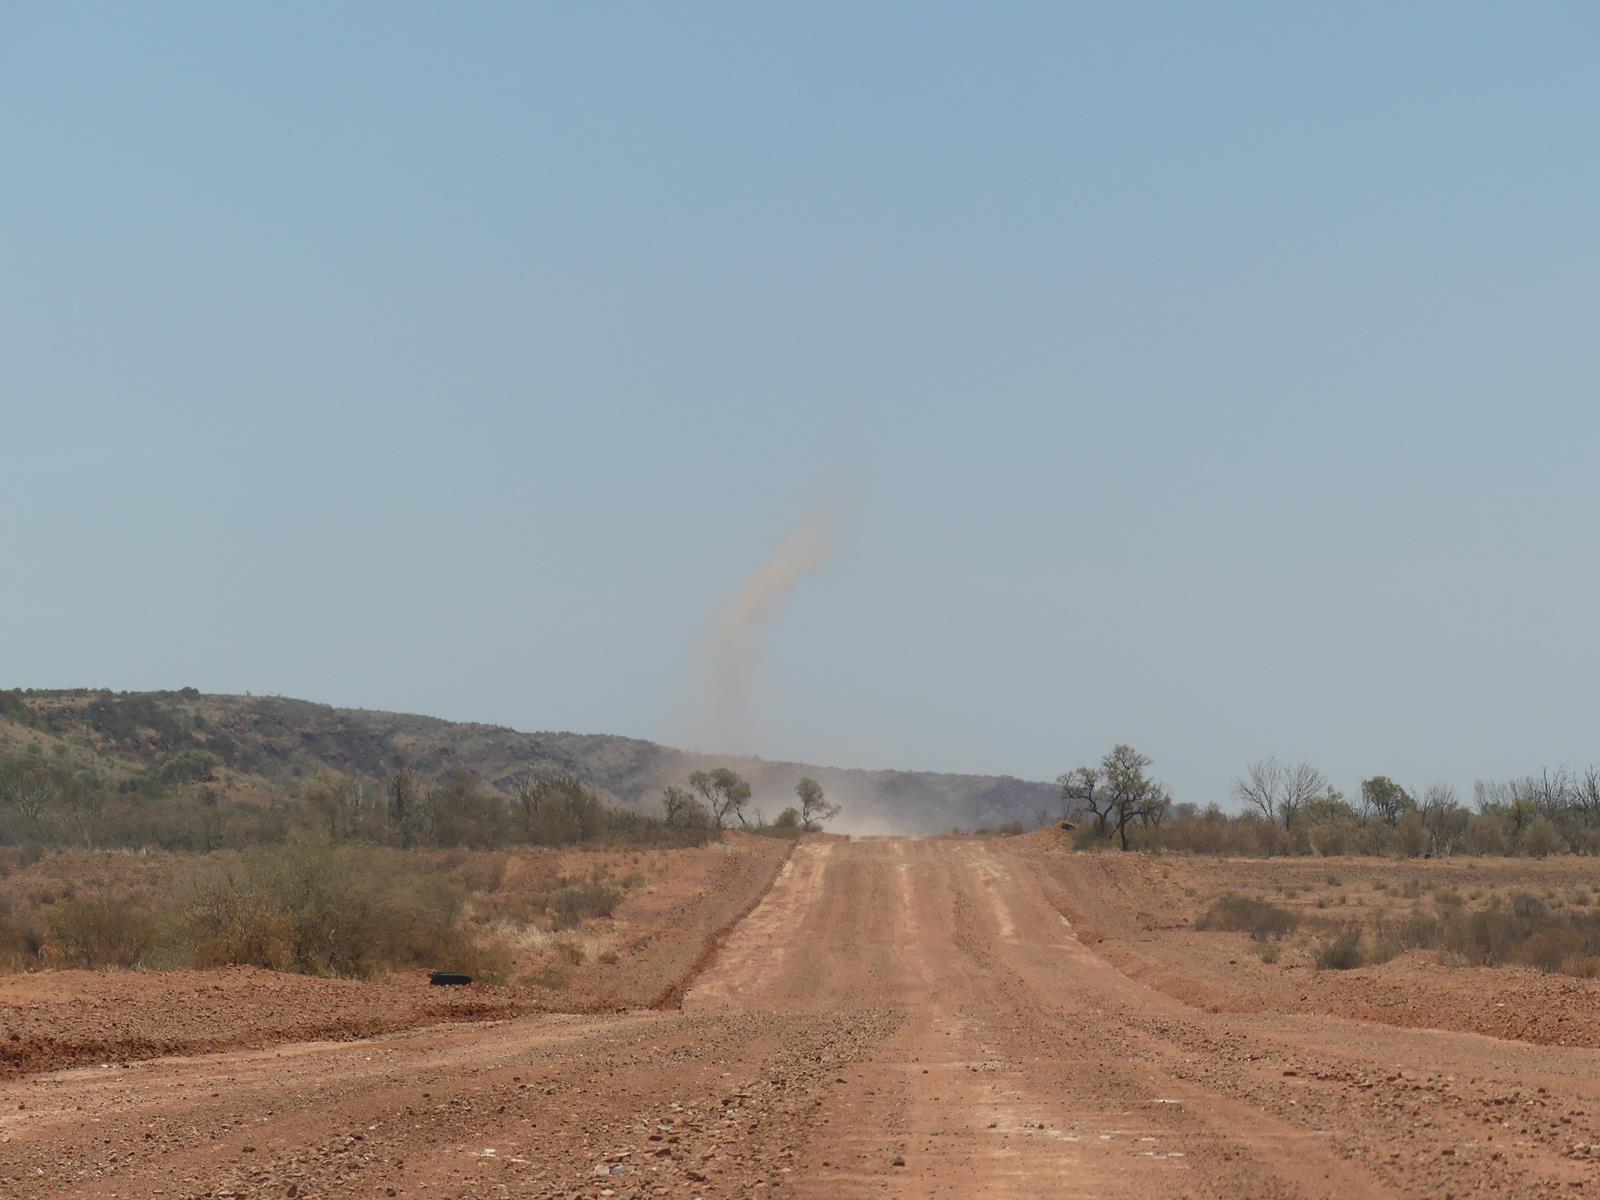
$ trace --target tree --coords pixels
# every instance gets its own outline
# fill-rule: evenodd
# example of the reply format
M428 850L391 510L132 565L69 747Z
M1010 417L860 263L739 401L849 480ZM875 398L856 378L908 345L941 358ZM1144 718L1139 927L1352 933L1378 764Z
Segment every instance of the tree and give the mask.
M1409 857L1419 857L1427 850L1430 840L1429 832L1420 813L1414 807L1404 811L1395 824L1395 835L1402 851Z
M40 822L45 808L54 802L60 790L61 781L58 773L42 760L32 760L24 758L0 769L0 800L9 805L30 823L36 825Z
M1405 789L1387 777L1379 775L1365 780L1361 783L1362 823L1367 825L1375 816L1390 826L1395 826L1404 812L1416 808L1416 802Z
M1459 804L1454 786L1446 784L1433 784L1424 789L1419 805L1420 816L1428 833L1428 853L1447 853L1466 831L1467 811Z
M730 816L737 817L742 825L748 825L744 811L752 793L750 784L731 769L720 767L708 772L694 772L689 779L690 785L699 795L711 813L715 829L719 831L724 829Z
M803 818L801 810L793 806L788 806L781 812L774 823L774 828L787 829L796 829L802 827Z
M1102 759L1101 772L1103 783L1099 792L1107 813L1106 823L1116 832L1121 849L1125 851L1129 848L1127 829L1134 821L1145 821L1155 812L1165 813L1171 803L1171 796L1163 786L1150 779L1145 772L1153 760L1124 744L1118 744Z
M557 845L598 837L606 825L607 815L603 804L581 779L572 775L544 780L526 774L515 783L513 811L525 839L532 844Z
M1321 771L1303 759L1286 769L1283 780L1283 792L1279 804L1279 810L1285 829L1289 829L1307 805L1325 791L1328 785Z
M1285 830L1290 829L1307 805L1319 797L1327 787L1327 780L1316 767L1304 760L1286 767L1281 766L1274 756L1250 765L1246 777L1235 781L1233 794L1245 804L1258 810L1266 820L1281 824Z
M822 788L815 780L808 777L802 777L796 785L795 792L800 801L799 815L801 827L807 831L814 831L822 820L830 819L838 815L841 810L839 805L827 801Z
M670 826L681 824L691 805L699 804L691 794L681 789L669 785L664 788L662 799L665 821Z
M61 794L61 805L72 828L86 849L93 849L106 802L106 791L100 780L87 773L81 773L69 779Z
M1580 813L1585 823L1591 825L1600 824L1600 768L1591 766L1574 782L1573 803Z
M387 783L387 792L390 824L399 834L402 846L409 848L413 843L420 815L418 801L418 785L415 775L404 760L400 759L396 763Z
M355 834L358 822L359 804L359 790L355 780L348 776L326 770L302 788L302 797L309 807L325 823L330 840L337 841Z
M483 848L503 843L509 814L504 798L483 788L479 776L471 770L459 768L448 773L430 788L427 799L428 835L434 844L444 846L471 846Z
M1258 810L1268 822L1277 822L1279 814L1279 801L1283 784L1283 770L1274 756L1250 764L1245 777L1235 780L1234 794L1243 803Z
M1081 818L1086 812L1094 818L1097 836L1108 837L1108 823L1109 809L1103 801L1099 791L1100 771L1095 767L1083 766L1059 776L1057 781L1061 789L1062 809L1064 818Z

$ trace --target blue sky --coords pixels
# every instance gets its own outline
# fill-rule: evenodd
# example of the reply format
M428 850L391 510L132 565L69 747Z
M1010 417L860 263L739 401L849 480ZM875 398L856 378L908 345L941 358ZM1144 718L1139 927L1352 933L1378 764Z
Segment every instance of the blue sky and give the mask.
M850 516L831 566L796 587L763 635L746 749L828 763L1054 775L1125 739L1148 752L1181 799L1225 799L1231 778L1258 756L1310 757L1347 790L1376 771L1419 786L1599 760L1596 351L1600 344L1600 12L1588 5L386 5L7 5L0 20L0 517L5 683L271 692L513 725L614 732L704 745L709 633L718 606L821 498L847 496Z

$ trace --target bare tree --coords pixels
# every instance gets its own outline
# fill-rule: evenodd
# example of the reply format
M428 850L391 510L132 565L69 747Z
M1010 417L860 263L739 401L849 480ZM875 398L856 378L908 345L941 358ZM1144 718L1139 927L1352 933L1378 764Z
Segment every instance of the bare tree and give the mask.
M1062 810L1064 817L1081 819L1084 814L1090 814L1094 818L1097 833L1102 836L1108 835L1109 807L1099 793L1100 770L1084 765L1058 777L1057 781L1061 789Z
M42 761L36 762L22 760L0 770L0 800L9 805L30 823L38 824L45 809L55 801L60 791L61 780L56 771Z
M1276 823L1279 817L1279 808L1284 782L1284 771L1274 756L1250 764L1245 777L1235 781L1234 794L1243 803L1258 810L1267 821Z
M399 834L402 845L409 848L414 841L421 814L419 810L419 786L415 774L403 759L399 759L387 781L386 787L390 822Z
M1584 773L1575 780L1573 795L1575 807L1582 813L1585 823L1590 824L1600 823L1600 768L1591 765Z
M1279 816L1285 829L1289 829L1306 805L1323 793L1327 786L1327 780L1319 770L1307 761L1302 760L1285 769L1281 776L1281 791L1278 803Z
M1448 784L1434 783L1423 789L1419 804L1421 819L1428 833L1428 855L1434 855L1449 849L1454 840L1464 832L1466 812L1459 804L1455 788Z
M1556 818L1576 806L1575 780L1564 766L1553 772L1548 768L1542 769L1539 775L1526 777L1518 787L1519 796L1532 802L1541 814L1547 817Z

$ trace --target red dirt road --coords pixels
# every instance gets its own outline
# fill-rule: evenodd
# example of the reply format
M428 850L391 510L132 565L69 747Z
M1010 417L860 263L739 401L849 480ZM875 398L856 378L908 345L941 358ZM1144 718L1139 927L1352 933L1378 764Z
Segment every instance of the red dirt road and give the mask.
M1600 1194L1600 1052L1310 1015L1203 1012L1131 979L1079 941L1063 913L1081 909L1049 857L990 841L814 841L799 846L765 900L736 929L677 1010L602 1016L537 1016L411 1031L359 1042L316 1043L58 1071L0 1083L0 1195L20 1197L842 1197L1008 1196L1395 1197L1542 1196Z

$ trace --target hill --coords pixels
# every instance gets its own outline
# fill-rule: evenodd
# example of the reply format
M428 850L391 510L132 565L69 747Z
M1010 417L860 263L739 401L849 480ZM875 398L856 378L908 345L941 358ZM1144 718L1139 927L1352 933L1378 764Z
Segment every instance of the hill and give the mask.
M130 787L149 780L206 783L221 803L264 802L327 769L375 781L402 759L425 777L467 769L503 791L518 777L577 775L618 805L655 812L663 786L684 783L691 771L728 765L752 782L755 807L772 817L792 801L795 781L807 774L846 808L836 825L847 831L925 834L1018 821L1029 824L1058 805L1055 785L1006 777L889 770L873 771L689 752L626 736L558 732L524 733L501 726L456 722L426 716L340 708L290 698L202 694L188 687L177 691L122 693L91 689L0 692L0 750L36 749L65 764Z

